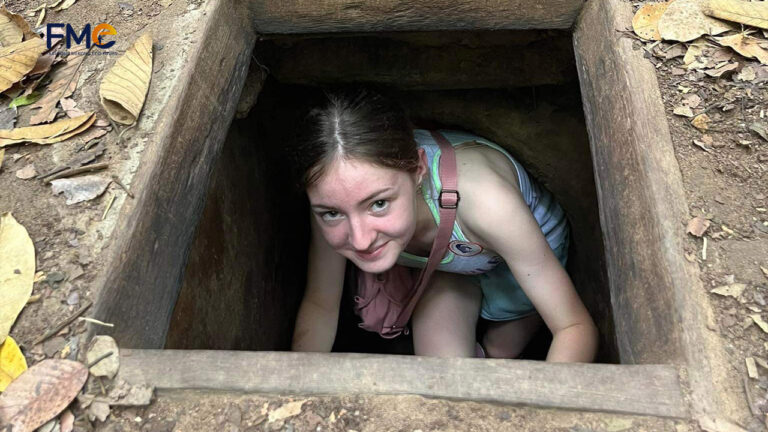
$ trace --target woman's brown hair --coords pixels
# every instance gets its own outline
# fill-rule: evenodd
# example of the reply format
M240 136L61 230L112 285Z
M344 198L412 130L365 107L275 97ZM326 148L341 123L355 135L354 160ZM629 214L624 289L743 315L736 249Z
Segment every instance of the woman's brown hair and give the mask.
M300 183L303 188L310 187L322 177L327 166L337 158L349 160L362 160L381 166L411 172L417 170L419 159L417 148L413 135L412 126L400 105L379 93L370 89L326 91L327 105L313 109L306 118L296 156L297 168L300 174Z

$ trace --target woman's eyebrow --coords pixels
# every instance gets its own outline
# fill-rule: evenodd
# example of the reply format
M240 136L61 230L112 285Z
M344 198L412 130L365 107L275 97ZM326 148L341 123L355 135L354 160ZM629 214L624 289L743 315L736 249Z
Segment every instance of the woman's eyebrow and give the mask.
M389 186L372 193L359 202L358 205L361 205L380 195L388 192L394 189L393 186ZM335 209L335 207L326 205L321 203L311 205L312 210L330 210Z

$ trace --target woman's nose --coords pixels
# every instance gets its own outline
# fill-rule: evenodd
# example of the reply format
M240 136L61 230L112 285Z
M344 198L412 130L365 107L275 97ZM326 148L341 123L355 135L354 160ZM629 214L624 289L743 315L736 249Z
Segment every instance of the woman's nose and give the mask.
M372 246L376 236L376 231L365 222L364 218L356 218L350 220L350 243L353 248L358 251L366 251Z

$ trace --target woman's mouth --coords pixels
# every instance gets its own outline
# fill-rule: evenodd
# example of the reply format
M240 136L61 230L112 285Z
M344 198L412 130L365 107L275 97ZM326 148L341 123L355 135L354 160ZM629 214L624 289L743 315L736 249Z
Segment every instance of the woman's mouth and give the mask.
M382 252L384 247L387 243L385 243L369 252L356 252L356 254L360 259L368 261L373 260L377 258L381 255Z

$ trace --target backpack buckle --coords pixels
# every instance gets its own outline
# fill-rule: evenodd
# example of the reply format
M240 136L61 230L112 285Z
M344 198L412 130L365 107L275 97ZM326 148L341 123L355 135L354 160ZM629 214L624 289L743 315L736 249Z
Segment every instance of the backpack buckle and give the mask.
M442 189L438 197L438 202L440 207L446 209L457 209L460 198L459 192L457 190L449 189ZM454 196L446 196L444 205L444 194L454 194Z

